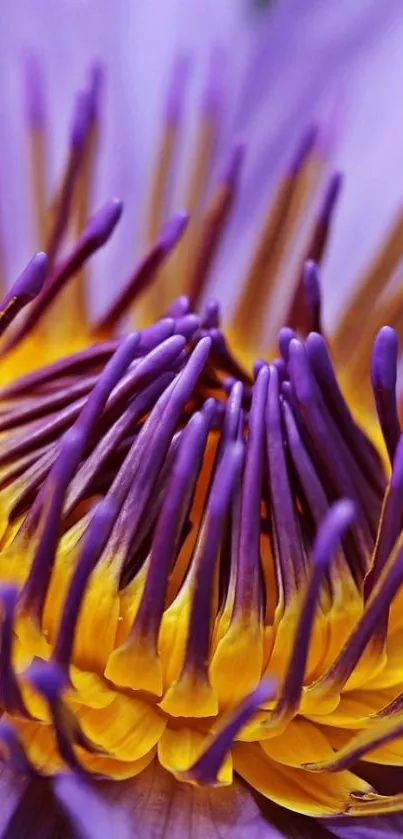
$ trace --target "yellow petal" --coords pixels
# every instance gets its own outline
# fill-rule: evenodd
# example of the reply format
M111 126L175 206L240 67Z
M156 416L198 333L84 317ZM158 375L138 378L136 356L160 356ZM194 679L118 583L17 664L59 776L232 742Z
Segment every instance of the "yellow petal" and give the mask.
M207 735L188 727L184 727L179 729L172 729L167 726L158 744L158 757L162 766L173 774L179 779L183 781L183 773L190 769L200 756L207 741ZM232 760L231 755L227 755L218 773L218 781L219 785L230 785L233 779L232 768Z
M284 766L269 759L260 745L235 744L232 750L234 769L246 782L263 795L278 804L296 812L315 817L321 817L343 813L350 803L350 796L353 791L364 793L370 790L370 786L350 772L313 774L304 770Z
M164 730L166 723L165 718L157 708L141 699L117 695L114 701L105 708L101 709L88 709L84 707L77 710L77 715L84 733L92 742L106 751L110 756L120 760L131 761L140 759L155 746Z

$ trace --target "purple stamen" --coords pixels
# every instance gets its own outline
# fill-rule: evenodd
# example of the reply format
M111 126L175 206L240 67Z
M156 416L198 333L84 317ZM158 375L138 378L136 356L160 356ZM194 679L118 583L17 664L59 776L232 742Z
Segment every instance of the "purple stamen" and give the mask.
M320 264L323 258L329 237L329 235L342 184L342 176L340 172L336 172L332 176L329 182L319 213L314 230L312 239L308 251L308 257L316 263ZM314 326L316 332L322 331Z
M342 432L344 438L367 480L371 483L381 497L385 490L385 480L381 461L378 454L366 436L355 423L339 387L332 363L323 337L316 333L311 333L306 339L306 348L311 367L324 399Z
M244 153L244 145L238 142L232 151L221 182L206 212L198 246L194 259L194 266L189 285L190 290L189 295L194 307L198 306L201 297L212 265L223 236L226 225L236 196Z
M3 353L14 347L33 330L39 320L66 284L80 269L85 261L97 250L103 246L113 231L122 213L122 203L115 198L103 206L89 221L70 254L64 261L49 280L41 294L32 307L26 319L16 331L3 349Z
M169 88L166 109L166 119L169 125L177 125L181 117L183 101L185 90L188 80L191 67L191 58L187 55L179 55L174 62L172 77Z
M315 542L312 555L312 570L295 633L291 656L279 697L274 710L270 718L270 723L278 723L279 719L290 718L297 712L301 699L310 638L320 589L324 575L327 570L339 544L347 529L351 527L355 513L354 506L349 500L341 500L330 508L320 526Z
M22 594L23 605L39 622L41 617L49 585L55 557L60 536L61 524L61 518L65 494L68 485L75 471L80 456L85 444L85 438L82 431L73 428L63 436L60 452L41 494L41 505L44 505L45 518L41 537Z
M350 635L336 659L325 674L315 684L315 688L334 688L341 691L355 668L369 641L379 628L385 626L385 614L387 614L391 603L402 583L403 577L403 548L401 548L391 562L385 566L384 570L368 601L364 613Z
M140 605L133 625L131 634L147 639L153 649L156 650L159 629L165 604L166 588L169 574L172 568L184 525L187 519L207 440L210 425L209 418L204 414L198 413L193 416L181 437L178 454L167 489L161 512L157 524L151 550L149 569Z
M54 731L60 757L73 772L81 774L86 772L75 754L73 743L92 751L91 745L84 736L74 715L63 702L62 695L68 684L67 676L63 668L54 663L37 660L29 666L26 675L31 684L43 697L47 703L52 716Z
M290 344L292 340L297 339L297 333L292 329L288 327L284 327L279 330L278 343L280 352L283 359L287 364L289 360L289 350Z
M175 319L175 332L183 336L188 341L192 338L200 327L200 317L194 314L190 314L179 318Z
M15 381L0 390L0 401L13 397L19 397L26 393L31 394L34 390L70 376L76 376L92 370L96 370L107 362L119 344L119 340L116 340L93 345L69 356L61 359L19 378Z
M208 330L214 328L219 328L221 320L220 306L217 300L211 299L206 302L204 309L202 324L203 328Z
M302 168L313 149L318 136L318 127L315 125L311 125L302 137L294 157L291 163L289 172L291 177L296 177Z
M166 317L140 331L140 341L139 348L141 355L145 354L154 349L163 341L167 338L171 337L176 331L176 321L172 318Z
M64 603L63 611L53 652L52 659L59 664L68 667L71 659L76 629L82 603L89 578L106 544L117 516L118 512L111 500L107 499L100 503L94 512L76 568L67 594Z
M277 574L279 588L283 590L286 603L290 600L303 582L305 575L305 561L300 530L291 492L285 455L280 406L278 375L276 368L272 366L270 370L266 416L266 441L269 477L269 491L273 520Z
M256 689L243 699L231 713L227 722L211 737L211 741L204 750L202 754L189 770L183 774L185 778L196 782L201 785L212 785L217 784L218 775L223 762L238 734L241 730L253 717L261 706L272 700L274 695L274 687L272 682L267 681L261 683Z
M309 320L312 330L318 333L322 333L321 320L321 298L318 273L316 263L310 260L306 262L303 271L303 288L305 300L309 315Z
M202 106L203 116L208 119L215 122L218 118L223 101L223 90L218 81L223 79L223 74L225 62L225 56L222 49L216 46L211 51L209 72L205 88L203 94Z
M191 311L191 306L190 301L188 296L183 295L175 299L165 314L165 317L179 318L180 317L190 313Z
M60 536L62 512L67 488L77 468L88 441L114 387L132 360L139 338L135 332L123 341L108 364L74 425L63 437L60 453L37 501L39 505L45 504L43 530L22 595L25 608L30 609L39 622L40 621L50 581L55 556ZM35 504L32 513L36 512Z
M103 317L99 321L94 328L95 332L102 332L111 330L139 295L145 291L154 280L158 271L165 259L178 242L183 234L188 222L188 216L184 213L178 213L167 224L156 243L152 246L147 255L135 269L128 281L125 283L122 291Z
M26 778L35 778L39 775L36 770L30 762L13 726L7 722L0 721L0 744L4 747L0 749L3 753L2 760L9 766L12 771L22 775Z
M265 436L265 417L270 371L268 367L262 367L254 387L248 425L248 437L245 466L243 478L238 555L238 565L234 606L234 613L241 613L247 618L251 612L260 613L261 606L260 573L260 525Z
M388 326L384 326L378 333L373 346L371 369L371 379L378 416L391 463L392 463L400 436L400 426L397 409L396 396L397 363L398 355L398 339L395 330Z
M193 596L184 664L181 677L190 672L204 675L207 679L207 664L209 657L212 611L212 589L214 577L214 570L225 521L236 483L241 471L244 457L244 445L240 441L229 444L217 468L207 503L206 510L191 563L194 576Z
M179 418L183 409L191 395L205 365L210 351L211 343L208 337L197 344L185 368L159 400L142 430L110 491L112 494L118 493L122 499L122 509L108 545L108 551L114 553L119 552L123 569L130 552L130 546L143 515L168 449ZM147 458L143 455L147 450Z
M105 467L108 461L128 434L133 430L140 419L155 403L158 398L173 380L173 374L167 372L158 377L155 381L134 397L128 407L107 432L102 436L92 452L79 469L70 486L64 508L64 517L68 516L86 493L88 494L97 477Z
M27 120L29 128L35 131L42 131L44 126L45 117L42 69L38 57L28 52L25 57L26 104L26 108Z
M0 670L0 703L3 711L25 718L30 718L30 715L25 706L13 667L12 658L12 651L15 616L18 595L18 591L16 587L11 585L1 586L0 593L0 600L2 612L1 635Z
M23 272L17 279L2 301L0 308L0 335L2 335L9 325L21 310L37 296L41 292L47 275L48 267L48 261L45 253L39 251L31 260Z
M377 539L371 568L365 580L364 592L366 600L379 578L402 529L403 501L403 434L400 438L394 457L392 473L389 486L385 496L383 508L380 520L380 528Z
M360 546L364 572L366 569L367 551L372 545L379 513L379 500L360 472L335 423L322 400L311 370L306 349L299 341L292 340L289 347L290 359L288 366L291 380L304 422L311 437L312 445L320 459L325 479L330 480L337 494L355 500L359 506L357 519L365 541L365 545ZM359 531L355 527L354 538L358 536ZM332 456L329 458L329 445L332 449Z
M391 721L387 726L384 720L377 726L367 732L361 732L353 737L351 741L345 746L340 749L330 758L317 763L307 763L302 766L310 772L338 772L356 766L358 761L368 753L380 747L385 746L389 743L394 741L403 735L403 722L401 720Z

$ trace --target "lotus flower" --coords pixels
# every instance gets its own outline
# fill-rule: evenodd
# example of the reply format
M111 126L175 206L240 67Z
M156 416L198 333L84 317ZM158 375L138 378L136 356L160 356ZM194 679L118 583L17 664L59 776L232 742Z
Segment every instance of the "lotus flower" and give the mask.
M308 837L391 837L402 833L403 676L401 668L403 451L396 391L400 297L392 282L400 261L400 217L374 262L361 278L328 338L323 325L321 274L341 185L340 173L329 170L329 132L309 124L300 136L260 220L257 239L232 308L224 306L232 276L215 285L218 301L208 295L210 277L233 240L245 151L244 140L233 139L217 172L213 165L222 113L217 75L221 55L213 51L192 156L180 173L187 176L186 211L167 216L170 192L178 170L177 149L188 63L182 56L175 61L149 193L141 203L146 243L140 260L123 284L117 279L101 312L92 318L86 302L89 260L105 246L121 219L122 201L110 199L91 214L89 208L99 144L101 72L96 66L76 100L63 173L52 202L48 197L40 66L31 57L27 67L33 215L42 247L5 295L0 308L1 361L0 422L0 748L2 759L1 836L132 837Z

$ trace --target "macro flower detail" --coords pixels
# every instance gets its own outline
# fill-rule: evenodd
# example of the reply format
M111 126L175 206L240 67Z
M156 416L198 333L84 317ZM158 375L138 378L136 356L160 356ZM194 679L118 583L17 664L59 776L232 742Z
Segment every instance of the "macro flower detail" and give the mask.
M346 365L353 313L375 284L373 272L358 290L330 346L323 334L319 272L341 183L338 172L324 178L328 141L316 127L308 130L273 198L233 316L223 321L220 304L205 294L210 271L238 193L244 146L236 141L212 196L203 196L219 111L215 87L209 79L189 193L190 217L182 211L165 220L165 191L170 175L183 78L181 62L176 68L147 223L148 251L97 322L91 324L84 301L87 260L107 243L122 215L122 202L112 199L88 219L89 187L95 157L100 73L94 70L88 88L77 100L66 167L52 213L47 212L42 183L36 180L35 202L46 251L36 254L0 304L2 378L0 402L0 752L10 772L60 791L73 775L77 794L109 780L122 783L160 766L171 783L206 793L235 786L237 777L258 797L297 815L329 820L323 830L329 835L346 819L401 812L403 792L393 785L393 769L402 765L403 681L401 669L403 456L396 388L399 337L391 326L381 326L357 348L352 369ZM39 81L31 68L32 153L37 180L44 167ZM265 310L273 304L285 326L266 334ZM289 289L282 299L280 288L286 258L291 260ZM398 257L387 248L381 258L391 271ZM369 352L367 382L356 379Z

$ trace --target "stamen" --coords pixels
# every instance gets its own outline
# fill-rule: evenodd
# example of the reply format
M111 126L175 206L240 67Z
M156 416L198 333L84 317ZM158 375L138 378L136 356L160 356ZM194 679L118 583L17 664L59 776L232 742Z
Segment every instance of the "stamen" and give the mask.
M134 397L132 401L124 412L105 434L101 438L89 456L80 467L69 488L64 507L64 517L68 517L76 506L86 493L88 494L98 475L102 472L111 456L129 433L133 431L138 421L152 406L173 380L173 374L167 372L158 377L155 381Z
M107 542L118 512L110 498L99 503L94 513L66 596L64 602L63 611L53 652L52 659L59 664L67 668L71 660L75 634L83 598L86 590L88 580Z
M234 617L241 615L246 622L251 621L251 615L259 616L262 608L260 582L260 504L262 492L265 433L265 418L270 372L268 367L263 367L254 386L248 425L248 440L242 490L241 518L240 522L238 566L234 605Z
M222 56L218 50L212 52L209 75L203 97L195 145L195 150L184 200L184 204L190 215L191 221L173 262L169 282L174 291L179 287L180 282L189 277L190 267L193 263L196 243L200 225L200 215L203 205L213 163L220 118L221 114L222 94L220 83L222 76Z
M374 586L362 616L350 635L336 659L324 674L312 687L312 691L327 694L329 690L336 691L341 691L356 667L369 641L380 626L384 626L385 617L392 601L400 587L403 579L403 550L400 539L393 552L386 563L378 581Z
M0 398L2 402L13 397L19 397L27 393L30 394L35 391L60 380L64 380L70 376L79 376L91 370L96 371L108 361L117 348L119 341L115 340L96 344L64 358L60 359L21 377L0 389Z
M316 763L309 763L303 764L303 768L311 772L338 772L355 766L360 759L373 750L394 741L403 735L403 721L401 717L397 718L383 720L368 730L365 730L354 736L346 745L341 748L330 758Z
M15 615L18 596L18 591L16 587L9 585L7 586L2 586L0 590L0 600L2 612L1 633L0 672L0 704L3 711L27 718L31 717L25 706L14 670L12 659L12 649Z
M299 216L302 201L307 189L307 172L311 154L313 150L317 134L316 128L311 127L302 140L287 175L280 183L270 206L242 293L239 300L231 328L234 334L240 337L241 343L248 344L255 348L259 345L262 320L267 304L273 293L280 263L288 246Z
M47 275L48 267L48 261L45 253L38 252L31 260L23 272L17 279L3 300L0 307L0 335L3 334L10 324L23 308L35 298L41 291Z
M340 172L336 172L332 176L329 182L317 220L314 229L311 241L307 253L308 258L317 264L321 263L325 252L334 215L342 184L342 176Z
M347 500L342 500L333 505L329 510L321 524L314 545L312 555L312 567L295 632L291 655L275 708L269 718L270 726L290 719L297 713L301 700L311 632L318 602L318 597L325 573L328 569L333 556L343 536L354 520L355 511L352 503Z
M339 387L332 363L323 337L315 333L311 333L306 339L306 348L311 367L324 399L343 434L344 438L367 480L371 483L381 497L385 490L385 481L384 472L379 455L366 436L355 423Z
M78 241L69 255L51 277L20 328L16 330L3 349L3 353L7 352L29 334L62 289L87 259L107 242L121 216L122 210L122 203L116 199L104 205L89 221Z
M308 314L308 318L310 326L308 331L313 331L318 333L322 333L321 316L321 295L316 262L310 261L305 263L303 271L303 288Z
M382 244L380 251L369 268L363 280L356 288L354 294L339 321L332 343L335 355L338 361L349 363L352 351L357 343L356 338L356 323L369 323L378 305L379 298L401 260L402 254L403 226L403 213L400 211L385 243Z
M217 702L209 689L208 666L213 614L213 593L214 573L219 546L222 538L225 519L242 466L244 454L244 445L239 441L229 445L217 469L209 495L197 542L191 562L190 570L185 585L191 585L192 599L185 653L182 670L178 679L168 690L160 704L161 708L174 716L190 715L188 711L189 690L192 696L192 685L195 690L201 686L207 689L207 694L204 698L205 704L201 702L192 711L192 715L207 716L217 713ZM181 694L185 685L185 697Z
M272 700L274 695L274 686L270 681L264 681L256 689L243 699L235 709L229 714L228 718L211 737L209 743L204 749L202 754L188 771L181 773L184 780L192 781L202 785L217 785L219 772L226 756L241 729L252 719L262 705Z
M403 501L403 434L400 438L394 457L391 479L387 490L385 494L378 533L371 567L366 577L364 585L364 594L366 601L370 595L382 572L402 529Z
M244 147L243 143L237 143L233 150L224 175L211 200L202 220L199 241L194 258L194 265L189 284L189 296L194 308L198 307L210 270L225 229L236 195L244 153Z
M190 63L188 56L181 56L177 58L174 64L172 76L169 86L165 120L155 166L153 168L153 180L150 192L150 199L146 216L146 242L147 246L154 242L166 217L169 194L173 179L175 162L175 156L182 119L183 100L189 75ZM161 277L157 277L140 302L140 321L151 322L166 308L170 296L169 291L169 286L166 282L166 271L161 271Z
M68 158L53 216L52 228L45 249L52 267L61 244L71 212L72 204L77 183L84 159L84 155L90 124L92 101L87 92L82 92L77 96L70 135L70 144Z
M28 778L36 778L38 773L29 760L24 748L18 737L15 729L13 725L4 721L0 721L0 751L3 752L1 756L3 761L9 766L11 770Z
M188 222L188 216L184 213L177 213L164 228L157 241L133 273L128 282L125 283L122 291L116 300L94 328L94 334L109 334L123 315L142 292L146 290L155 278L156 274L166 258L182 237Z
M313 445L320 459L325 479L331 480L338 495L351 498L358 503L357 517L360 527L354 529L354 538L365 572L367 561L367 550L372 547L373 541L372 529L376 528L379 512L379 500L365 481L347 447L337 427L322 400L313 378L305 348L298 341L294 340L290 344L289 351L290 355L289 370L291 380L300 408L302 416L312 440ZM359 535L361 531L366 543L360 545ZM332 458L328 457L329 445L332 445Z
M123 341L107 366L73 427L67 432L62 441L60 454L55 463L32 514L34 516L37 508L45 501L43 529L39 543L22 595L24 607L40 622L47 593L60 534L61 520L66 490L77 468L88 441L114 387L132 360L138 341L138 334L129 336Z
M189 398L206 363L211 344L208 338L200 341L196 346L185 368L160 399L128 456L129 460L136 464L136 469L132 466L129 486L126 490L127 497L123 498L121 512L108 545L108 552L119 556L122 574L130 553L130 547L137 528L141 521L155 482L165 457L180 415ZM119 488L114 481L110 491L121 493L123 484ZM140 456L146 445L147 458ZM161 413L162 403L166 409ZM123 470L127 468L124 463Z
M177 457L168 483L162 508L158 519L152 544L146 581L139 607L128 638L123 647L117 650L108 664L107 674L109 678L117 679L118 683L137 689L148 690L162 696L162 672L157 650L158 636L165 603L168 578L171 571L188 514L205 449L210 425L210 418L198 412L192 418L181 436Z
M46 155L45 144L45 114L43 88L43 81L39 62L35 56L30 54L26 56L25 66L27 122L29 130L30 160L30 174L32 186L33 208L33 216L37 227L36 231L38 241L44 244L46 235L47 223L46 173L45 164Z
M81 732L78 722L73 714L63 702L62 694L68 686L68 680L64 670L54 663L41 661L37 659L30 666L25 675L31 684L43 697L47 703L51 713L54 732L60 757L63 761L73 772L81 774L86 772L76 756L73 746L75 744L92 751L91 745Z
M376 338L373 349L371 369L371 379L378 416L391 463L392 463L400 436L400 427L397 409L396 392L398 348L398 339L395 331L386 325L381 329Z
M268 463L270 504L272 512L275 544L276 567L277 579L280 592L280 601L283 594L287 604L305 580L305 561L300 530L290 488L284 446L281 419L278 374L276 369L272 365L270 372L266 417L266 442Z

